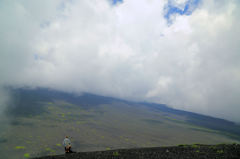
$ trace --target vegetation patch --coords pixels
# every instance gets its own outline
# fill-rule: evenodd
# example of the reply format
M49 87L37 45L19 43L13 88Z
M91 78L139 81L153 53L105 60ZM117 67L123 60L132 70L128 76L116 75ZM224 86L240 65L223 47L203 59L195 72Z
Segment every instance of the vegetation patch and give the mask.
M45 148L45 150L53 153L56 151L54 150L53 150L50 148Z
M16 146L15 149L25 149L25 147L23 146Z
M25 153L24 156L26 158L30 158L30 154L29 153Z
M119 154L116 150L116 152L113 152L113 156L119 156Z

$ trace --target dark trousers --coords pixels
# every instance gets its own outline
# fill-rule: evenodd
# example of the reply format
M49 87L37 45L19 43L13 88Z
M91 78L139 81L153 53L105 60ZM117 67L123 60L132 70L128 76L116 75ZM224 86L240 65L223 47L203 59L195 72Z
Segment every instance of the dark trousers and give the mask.
M66 148L68 147L65 147L65 153L72 153L71 146L70 147Z

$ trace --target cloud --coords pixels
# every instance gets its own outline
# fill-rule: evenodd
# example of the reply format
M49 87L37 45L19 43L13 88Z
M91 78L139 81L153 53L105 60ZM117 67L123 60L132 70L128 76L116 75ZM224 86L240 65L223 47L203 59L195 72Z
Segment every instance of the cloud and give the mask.
M240 80L239 43L239 3L234 0L213 0L203 1L189 16L176 14L170 26L164 16L165 12L164 8L170 2L154 0L126 0L116 6L108 1L84 1L41 1L24 3L23 1L0 1L1 32L0 41L1 52L0 57L0 68L1 74L0 85L20 87L47 87L70 92L87 92L133 100L137 100L164 103L176 108L197 112L240 122L239 114L240 112L239 101L240 90L239 86Z

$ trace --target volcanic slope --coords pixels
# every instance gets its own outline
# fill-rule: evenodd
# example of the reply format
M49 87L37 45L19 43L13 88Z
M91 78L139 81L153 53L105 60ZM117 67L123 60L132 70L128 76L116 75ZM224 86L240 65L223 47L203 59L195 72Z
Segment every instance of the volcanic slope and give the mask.
M239 143L240 139L240 126L232 122L207 116L184 111L176 110L160 104L131 102L113 98L89 94L86 93L79 96L72 94L45 89L16 89L12 91L12 102L7 108L5 117L0 120L1 127L0 136L0 153L3 158L22 158L62 154L64 151L62 145L62 141L65 135L70 135L74 151L82 152L85 151L98 151L115 149L132 148L151 147L170 146L182 144L193 144L197 143L206 144L233 143Z

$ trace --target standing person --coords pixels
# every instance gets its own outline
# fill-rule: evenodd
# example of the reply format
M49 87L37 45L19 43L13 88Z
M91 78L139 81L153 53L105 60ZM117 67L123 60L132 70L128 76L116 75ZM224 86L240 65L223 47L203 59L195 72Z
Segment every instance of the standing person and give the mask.
M65 153L71 153L72 152L71 149L71 142L69 138L68 137L67 135L63 141L63 144L65 148Z

